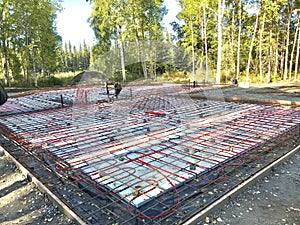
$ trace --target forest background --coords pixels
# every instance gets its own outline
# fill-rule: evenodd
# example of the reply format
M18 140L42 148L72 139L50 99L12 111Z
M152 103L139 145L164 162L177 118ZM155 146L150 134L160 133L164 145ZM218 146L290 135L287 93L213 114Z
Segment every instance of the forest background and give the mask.
M228 83L234 76L239 82L262 83L281 81L295 82L299 81L300 29L300 0L177 0L182 9L177 16L180 22L173 22L172 26L175 33L169 33L161 22L168 11L161 0L91 0L85 4L92 4L93 9L89 22L94 31L96 39L95 45L89 47L84 41L78 46L73 46L70 42L62 44L62 38L57 34L56 23L57 13L62 10L61 0L0 0L0 54L1 58L0 79L6 86L22 87L68 85L73 76L82 71L98 71L113 80L127 82L143 78L153 80L165 79L177 82L184 82L188 80L195 80L199 82L222 83ZM178 59L185 64L178 67Z

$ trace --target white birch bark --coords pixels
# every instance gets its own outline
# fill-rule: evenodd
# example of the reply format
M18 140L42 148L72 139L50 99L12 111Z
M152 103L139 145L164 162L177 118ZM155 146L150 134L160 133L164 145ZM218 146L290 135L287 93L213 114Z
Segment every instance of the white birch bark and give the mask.
M220 84L221 80L221 76L222 52L222 24L224 9L224 0L218 0L218 20L217 24L218 36L218 46L217 63L217 67L216 80L216 84Z
M259 14L259 10L257 13L255 25L254 31L253 33L251 42L249 51L248 60L246 71L246 82L249 82L249 74L251 61L252 55L253 44L254 44L256 33L258 25Z
M284 80L287 80L288 68L288 62L289 48L288 50L289 46L290 30L290 17L288 18L287 33L286 47L285 56L285 60L284 75Z
M299 21L298 24L298 41L297 48L296 59L295 70L294 77L294 81L298 80L297 79L298 68L299 58L299 54L300 48L299 50L300 46L300 36Z
M206 15L206 10L204 6L203 9L203 24L204 22L203 26L204 36L205 52L205 83L209 82L208 81L208 53L207 36L207 32L206 28L207 24Z
M262 54L262 44L263 34L265 22L265 13L263 16L262 26L261 27L260 34L259 49L259 61L260 77L260 81L262 84L263 78L263 69Z
M242 23L242 1L240 0L239 3L239 12L240 10L239 17L239 24L238 35L237 52L236 69L236 79L240 78L239 77L240 69L240 55L241 43L241 39Z
M295 34L293 45L292 49L291 54L289 65L289 81L291 80L292 74L293 61L294 57L294 53L297 41L298 30L299 30L297 27Z

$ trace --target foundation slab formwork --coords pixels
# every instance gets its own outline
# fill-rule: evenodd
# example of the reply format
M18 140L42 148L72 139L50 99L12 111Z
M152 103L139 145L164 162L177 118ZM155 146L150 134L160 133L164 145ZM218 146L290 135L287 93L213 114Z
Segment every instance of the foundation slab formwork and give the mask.
M186 94L186 90L178 86L132 87L124 88L123 95L118 101L111 101L101 88L91 88L43 93L9 100L0 110L0 122L7 135L47 163L51 169L62 177L74 182L96 199L106 202L91 215L87 214L91 224L112 224L112 221L122 224L137 224L142 223L175 224L190 216L177 209L181 207L186 208L185 201L193 196L201 195L199 188L212 183L216 184L225 183L231 171L244 166L249 160L256 161L261 151L269 151L262 147L278 139L291 130L299 128L300 120L300 110L278 107L203 100L190 100ZM201 202L196 202L191 213L201 206ZM105 215L106 221L101 217Z

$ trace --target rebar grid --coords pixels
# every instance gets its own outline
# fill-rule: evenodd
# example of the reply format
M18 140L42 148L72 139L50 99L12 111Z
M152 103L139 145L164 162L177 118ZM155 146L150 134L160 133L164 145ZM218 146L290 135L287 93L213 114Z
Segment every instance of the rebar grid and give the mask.
M248 175L241 170L236 170L254 161L258 161L266 152L270 152L272 144L283 143L281 139L289 131L298 129L300 121L300 110L287 108L207 101L193 101L176 94L155 95L151 88L151 96L139 95L134 99L124 99L113 103L105 102L88 105L77 105L67 108L59 108L0 117L1 123L6 126L6 133L24 147L37 158L46 162L46 166L70 183L57 191L66 194L66 203L79 212L83 219L92 224L176 224L194 213L216 197L218 193L226 192L228 187L239 182L239 178ZM71 190L77 186L90 195L87 202L77 201L79 197ZM54 184L62 181L49 175L44 182ZM35 168L35 173L43 169ZM208 188L213 187L213 192ZM232 179L234 172L236 177Z

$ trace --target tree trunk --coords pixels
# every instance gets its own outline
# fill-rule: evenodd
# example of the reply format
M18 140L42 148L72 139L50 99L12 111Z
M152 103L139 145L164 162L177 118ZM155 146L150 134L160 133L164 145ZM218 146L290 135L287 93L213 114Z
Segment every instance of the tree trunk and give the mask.
M32 48L31 51L33 63L33 68L34 82L34 86L37 87L38 87L37 76L36 69L35 56L34 52L34 48Z
M287 80L288 66L288 62L289 48L288 50L289 46L289 39L290 33L289 35L290 31L290 14L288 18L287 17L288 22L287 29L287 37L286 44L285 59L284 75L284 80Z
M289 81L291 81L292 73L293 61L294 53L297 41L297 37L299 29L297 27L295 34L293 45L291 53L290 61L289 72Z
M298 29L298 42L297 46L296 61L295 68L294 81L298 80L297 79L298 66L299 60L300 43L300 36L299 21L298 23L298 27L297 25Z
M194 37L193 24L191 18L190 20L190 28L191 32L192 44L192 79L194 82L195 78L195 59L194 44Z
M145 50L144 41L144 37L142 37L142 48L141 50L141 45L139 39L138 31L137 29L135 30L136 34L136 40L138 51L139 56L139 60L141 63L144 76L144 77L146 80L148 76L147 71L147 66L145 56ZM142 28L142 33L144 32L143 29L143 25ZM142 35L144 35L143 33Z
M138 62L142 62L141 53L139 40L137 35L136 37L136 42L138 54Z
M269 56L268 67L267 82L268 83L272 82L271 81L271 67L273 55L272 42L272 30L270 31L269 44Z
M284 69L284 63L285 55L284 54L286 53L282 52L281 53L281 58L280 69L280 73L281 79L283 79Z
M144 39L142 42L141 58L142 65L144 77L146 80L148 77L147 64L146 59L146 55L144 43Z
M142 56L141 54L142 62L143 70L144 74L144 78L147 79L148 79L147 63L146 60L147 60L146 58L145 43L145 35L144 26L143 22L141 27L142 33L142 52L141 50Z
M2 59L2 63L4 75L6 83L8 86L11 86L10 79L8 72L7 60L5 56L3 56Z
M259 61L260 77L260 83L262 83L263 79L263 69L262 54L262 50L263 34L265 22L265 14L263 14L263 19L261 28L260 33L259 49Z
M234 59L235 53L235 33L234 29L231 29L230 47L230 55L231 53L230 58L230 79L234 77L231 77L233 76L231 75L236 73L236 68L234 67L236 67ZM232 28L235 27L235 12L233 9L232 12L233 10L232 15L233 13L231 23ZM226 78L226 82L227 84L227 80Z
M208 80L208 53L207 36L207 32L206 28L207 24L206 15L206 10L204 6L203 9L203 28L204 36L205 52L205 81L207 84Z
M275 46L276 48L275 53L275 57L274 72L274 79L276 79L278 71L278 58L279 60L278 51L278 47L279 37L279 33L277 32L276 44Z
M154 74L154 78L155 82L157 79L156 66L156 61L153 66L154 71L153 69Z
M2 63L4 76L6 81L6 83L10 88L11 84L11 81L9 76L8 59L8 53L6 40L4 40L6 39L2 40L3 48Z
M252 51L255 38L256 32L258 26L259 12L258 10L256 18L255 26L251 42L249 51L248 60L246 71L246 82L249 82L249 76L250 66L252 55Z
M217 64L216 82L216 84L220 84L221 80L221 73L222 55L222 23L224 8L223 10L224 1L222 0L218 0L218 20L217 24L218 32L218 47Z
M155 80L156 80L156 70L157 54L157 46L155 43L153 47L152 42L150 43L151 47L150 55L151 59L151 78Z
M149 58L150 64L150 69L149 67L150 71L150 78L153 79L154 79L154 71L153 73L154 68L153 63L154 65L153 58L153 54L154 50L152 44L152 42L150 42L150 46L149 46L151 50L150 49L149 54L150 60Z
M240 70L240 54L241 38L242 22L242 1L240 0L239 3L239 25L238 34L238 38L237 55L236 74L236 78L238 81Z
M123 44L121 39L119 40L120 56L121 63L122 77L124 83L126 80L126 75L125 66L124 53Z
M23 81L25 85L27 82L27 75L26 71L27 73L25 65L22 61L21 65L23 73Z

